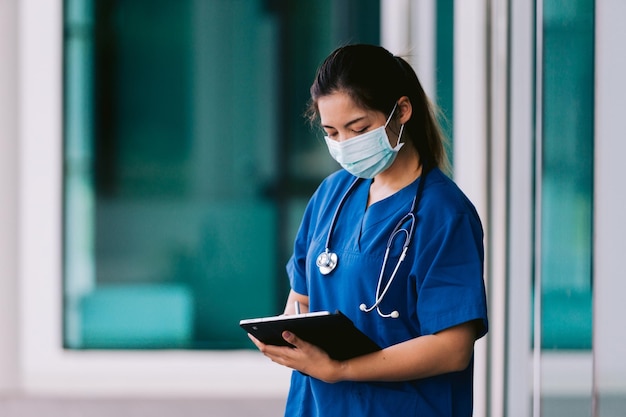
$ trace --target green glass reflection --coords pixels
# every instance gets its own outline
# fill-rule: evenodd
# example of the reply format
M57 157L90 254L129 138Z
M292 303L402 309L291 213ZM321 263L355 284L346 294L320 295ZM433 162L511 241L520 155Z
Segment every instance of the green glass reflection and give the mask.
M593 0L544 0L543 55L543 112L542 244L542 348L547 349L591 349L591 317L592 287L591 264L593 155L594 64Z
M452 147L453 143L453 127L452 123L454 118L453 106L454 78L454 0L438 0L436 3L436 45L436 71L437 77L436 94L436 102L444 116L440 121L445 134L448 139L447 148L447 152L452 165L454 161L454 155Z
M252 348L238 322L241 318L280 313L288 285L284 268L306 199L320 180L335 168L315 132L310 132L302 117L316 65L337 45L349 42L379 43L379 1L366 1L170 0L65 0L65 53L64 346L71 349Z

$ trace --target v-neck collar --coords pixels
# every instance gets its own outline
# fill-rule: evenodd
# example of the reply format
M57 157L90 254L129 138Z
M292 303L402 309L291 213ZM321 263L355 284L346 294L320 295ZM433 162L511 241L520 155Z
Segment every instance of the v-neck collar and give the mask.
M368 228L373 227L391 217L400 213L404 214L410 210L411 204L416 193L418 184L421 177L418 177L416 180L389 196L367 207L367 199L365 200L363 217L361 228L362 232ZM371 185L371 179L367 183L367 192L366 199L369 194L369 188Z
M353 229L350 240L359 252L361 252L362 246L361 241L364 234L370 229L386 221L395 216L399 218L410 210L413 199L416 193L417 186L422 177L418 179L391 195L367 207L367 203L369 196L369 189L373 180L363 180L355 189L347 205L352 206L348 211L358 215L359 222L357 228Z

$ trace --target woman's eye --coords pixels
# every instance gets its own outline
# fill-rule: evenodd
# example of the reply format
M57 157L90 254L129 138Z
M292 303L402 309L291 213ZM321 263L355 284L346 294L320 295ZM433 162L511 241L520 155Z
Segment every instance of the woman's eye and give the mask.
M360 134L366 132L368 128L366 126L365 128L359 129L354 129L353 131L358 134Z

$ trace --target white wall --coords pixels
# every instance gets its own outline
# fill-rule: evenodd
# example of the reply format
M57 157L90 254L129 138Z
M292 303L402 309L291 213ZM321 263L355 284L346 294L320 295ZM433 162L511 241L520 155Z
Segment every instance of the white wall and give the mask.
M17 169L18 144L17 81L18 70L17 59L17 0L2 0L0 4L0 392L14 390L17 384L18 372L18 334L17 297L18 253L17 249L18 237L17 219L18 215L18 180Z

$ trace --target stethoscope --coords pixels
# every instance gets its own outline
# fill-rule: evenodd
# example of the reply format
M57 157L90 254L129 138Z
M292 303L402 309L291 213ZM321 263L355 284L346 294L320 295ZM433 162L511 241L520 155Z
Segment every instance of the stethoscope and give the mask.
M375 309L382 318L399 318L399 313L395 310L386 314L381 311L380 305L389 289L405 257L414 233L416 221L416 217L415 213L420 201L423 191L426 174L425 169L419 182L417 191L411 205L410 211L405 214L396 224L388 240L383 261L378 279L376 291L375 302L371 307L367 307L365 303L360 304L359 309L367 314ZM329 229L325 245L325 250L317 257L316 262L321 274L326 275L330 274L338 265L338 257L336 253L330 251L330 243L332 234L339 214L345 202L361 179L357 178L343 195L334 213ZM385 287L381 293L381 288L384 272L386 268L390 251L393 243L397 236L404 234L404 239L402 251L400 256ZM409 226L402 226L409 221Z

